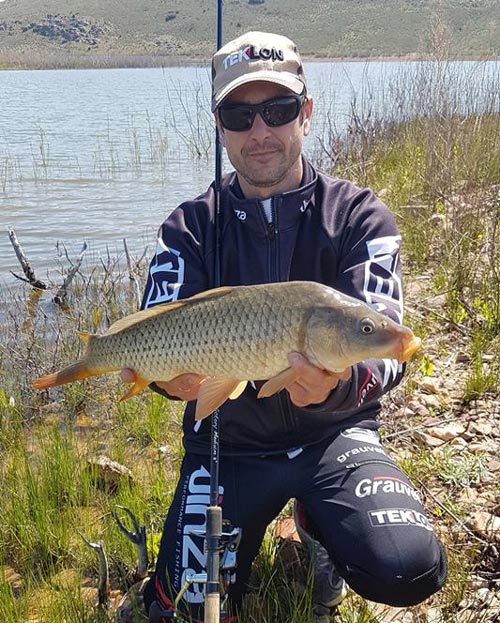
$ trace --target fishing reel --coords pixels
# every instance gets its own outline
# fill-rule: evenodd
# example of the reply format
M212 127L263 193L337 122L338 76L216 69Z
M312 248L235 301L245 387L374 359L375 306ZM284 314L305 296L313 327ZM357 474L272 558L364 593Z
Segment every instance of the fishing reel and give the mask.
M219 554L220 559L219 566L220 596L221 594L220 607L220 621L223 621L229 616L226 609L228 600L228 589L230 585L234 583L236 579L235 570L237 566L237 552L241 539L241 528L235 527L227 520L222 520L222 531L220 539ZM165 610L161 608L157 601L152 603L149 610L149 623L162 623L168 619L181 620L181 615L178 614L178 606L184 595L191 585L195 583L207 584L207 572L195 573L186 575L185 581L181 589L174 600L174 605L173 609ZM206 532L203 530L192 530L191 534L206 537Z

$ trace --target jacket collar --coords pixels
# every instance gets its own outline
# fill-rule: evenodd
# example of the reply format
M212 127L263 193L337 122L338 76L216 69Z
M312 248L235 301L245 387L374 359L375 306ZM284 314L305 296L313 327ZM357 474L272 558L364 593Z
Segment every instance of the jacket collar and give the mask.
M315 168L303 157L303 175L301 187L272 197L274 224L278 232L293 227L310 205L314 205L314 196L318 175ZM268 226L259 199L246 199L243 194L235 171L223 180L222 189L227 188L228 195L228 205L234 215L238 220L251 228L261 232L267 232Z

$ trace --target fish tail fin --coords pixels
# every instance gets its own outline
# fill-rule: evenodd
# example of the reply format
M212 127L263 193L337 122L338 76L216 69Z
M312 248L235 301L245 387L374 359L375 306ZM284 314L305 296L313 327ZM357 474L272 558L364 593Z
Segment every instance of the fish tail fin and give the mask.
M100 373L99 371L93 371L88 368L85 360L81 360L56 372L51 374L45 375L37 379L33 383L33 387L38 390L46 389L72 382L76 380L81 380L93 376Z

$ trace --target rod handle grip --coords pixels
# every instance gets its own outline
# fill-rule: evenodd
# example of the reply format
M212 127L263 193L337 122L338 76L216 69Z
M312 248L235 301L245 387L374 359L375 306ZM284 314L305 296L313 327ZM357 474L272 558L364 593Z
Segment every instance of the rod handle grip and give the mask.
M220 623L220 596L219 592L214 594L209 594L205 595L204 619L204 623Z

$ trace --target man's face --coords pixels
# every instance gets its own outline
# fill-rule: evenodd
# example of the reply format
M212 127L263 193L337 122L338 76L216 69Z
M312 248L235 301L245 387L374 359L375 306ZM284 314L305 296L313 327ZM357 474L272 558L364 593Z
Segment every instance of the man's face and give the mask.
M312 99L305 99L301 113L295 120L283 126L269 127L258 113L255 118L252 126L248 131L236 132L222 128L216 115L216 120L219 129L221 142L238 174L241 187L247 198L265 198L299 187L302 177L302 163L301 156L303 140L310 130L310 119L313 106ZM262 103L276 97L290 95L290 91L283 87L267 82L255 82L240 87L231 93L223 102L254 104Z

